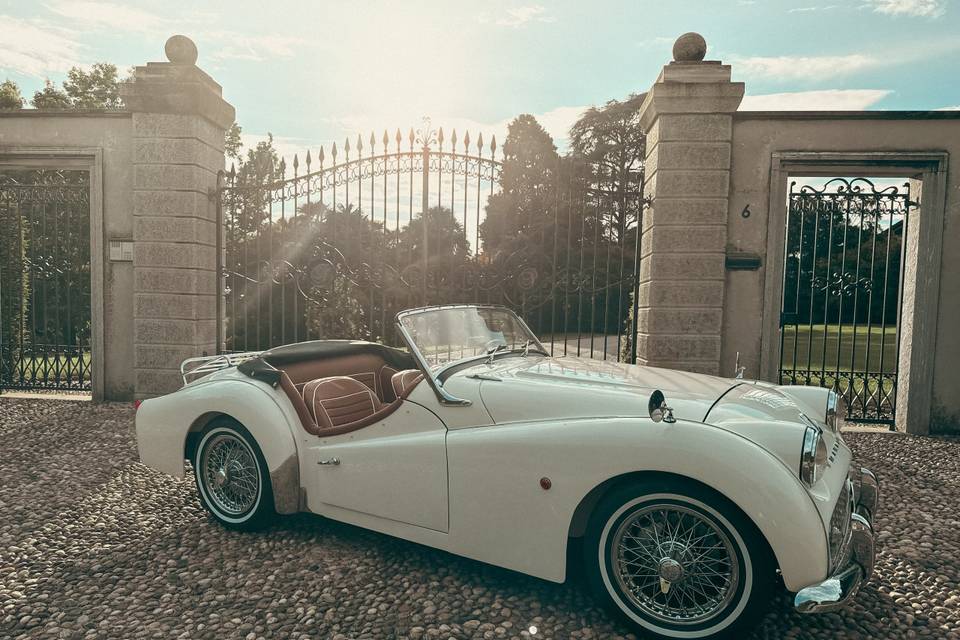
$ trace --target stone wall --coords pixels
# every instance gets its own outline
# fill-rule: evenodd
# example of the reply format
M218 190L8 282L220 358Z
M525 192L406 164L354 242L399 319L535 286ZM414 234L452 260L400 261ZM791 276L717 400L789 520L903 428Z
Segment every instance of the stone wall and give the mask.
M960 429L960 378L954 364L960 356L960 335L955 318L960 317L960 161L960 112L740 112L733 119L733 147L730 200L728 210L728 241L730 250L760 254L764 266L758 271L727 271L721 362L721 371L733 373L737 351L749 374L771 379L775 373L761 361L774 362L777 345L763 340L765 319L779 312L779 289L771 290L766 279L766 269L783 255L767 256L770 234L783 234L782 220L770 215L773 166L775 155L786 152L820 154L825 157L819 171L832 175L896 176L906 178L921 174L921 168L911 168L915 154L946 154L945 200L942 204L942 226L932 233L942 241L938 296L918 304L939 307L935 318L925 330L935 332L930 353L925 356L933 365L930 426L935 430ZM860 162L830 160L833 154L877 159ZM913 260L932 251L933 247L914 245ZM920 215L933 216L921 210L912 212L908 240ZM739 214L747 206L752 214L746 219ZM936 197L925 188L923 201ZM907 279L905 289L915 285ZM810 169L799 173L811 176Z
M198 53L194 44L180 35L167 41L166 50L169 62L136 67L133 81L123 86L122 96L132 113L133 157L134 281L134 372L137 397L148 397L180 388L179 364L186 358L217 353L217 265L218 227L216 199L217 173L224 168L224 132L234 120L234 109L221 98L221 87L195 65Z
M644 216L638 291L637 347L638 363L715 374L720 373L722 318L725 297L723 264L727 235L727 204L729 192L732 115L743 97L744 84L731 82L731 68L718 62L701 62L707 46L697 34L688 34L678 41L675 53L680 59L665 66L641 106L641 124L647 133L645 195L654 202Z
M102 268L102 282L92 282L92 291L95 298L98 290L102 293L102 307L91 312L93 324L102 326L103 343L99 350L102 357L102 377L95 369L94 392L98 399L119 400L131 399L134 394L133 363L133 290L134 270L132 262L111 262L105 250L109 239L129 239L133 238L132 200L132 115L124 112L60 112L21 110L0 113L0 163L9 166L78 167L91 168L99 155L102 190L98 198L91 198L91 216L93 221L102 215L102 232L97 245L101 250L90 258ZM99 200L101 211L94 210Z
M748 376L775 381L779 364L779 328L787 179L792 175L900 177L923 185L921 210L911 213L907 234L909 254L907 260L897 403L897 428L917 433L960 428L960 379L954 363L960 358L960 336L956 320L960 315L960 160L960 112L750 112L737 110L745 87L731 80L731 67L703 59L708 48L702 37L692 33L681 36L674 47L674 61L665 66L645 98L640 119L647 133L646 195L654 201L645 215L638 295L638 359L642 363L734 376L738 357Z
M180 388L179 364L185 358L217 352L217 206L211 190L217 187L217 172L224 168L224 130L234 121L234 108L222 99L220 86L196 66L196 45L182 36L173 36L166 44L167 61L136 67L133 81L121 87L127 109L122 112L58 112L27 110L0 112L0 165L87 168L98 180L91 180L91 287L93 294L93 399L122 400L158 395ZM133 261L112 262L107 251L110 240L133 240Z

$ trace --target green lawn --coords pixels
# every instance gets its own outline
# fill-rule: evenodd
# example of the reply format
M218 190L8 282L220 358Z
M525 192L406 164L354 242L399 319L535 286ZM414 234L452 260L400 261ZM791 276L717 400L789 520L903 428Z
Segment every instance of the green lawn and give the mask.
M873 326L868 333L867 326L827 325L815 325L787 326L783 328L782 369L800 369L805 371L808 367L813 371L839 372L881 372L881 352L883 356L883 373L895 373L897 365L897 327L888 327L884 330ZM796 357L794 360L794 345L796 339Z

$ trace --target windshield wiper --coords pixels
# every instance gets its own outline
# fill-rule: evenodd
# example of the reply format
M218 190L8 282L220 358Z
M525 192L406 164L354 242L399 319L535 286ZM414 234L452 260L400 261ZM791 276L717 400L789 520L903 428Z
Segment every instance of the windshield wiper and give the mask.
M523 347L523 357L527 357L529 353L529 350L530 346L534 344L533 340L528 339L525 343Z
M503 350L507 350L507 345L502 343L487 350L488 357L487 362L488 366L493 364L495 354Z

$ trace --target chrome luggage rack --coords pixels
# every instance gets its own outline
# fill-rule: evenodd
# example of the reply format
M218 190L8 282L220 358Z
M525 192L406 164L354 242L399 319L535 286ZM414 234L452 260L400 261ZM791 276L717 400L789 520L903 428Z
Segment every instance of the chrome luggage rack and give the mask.
M263 352L257 351L249 351L251 352L229 353L189 358L183 361L180 366L180 370L184 386L200 378L217 371L234 366L258 356Z

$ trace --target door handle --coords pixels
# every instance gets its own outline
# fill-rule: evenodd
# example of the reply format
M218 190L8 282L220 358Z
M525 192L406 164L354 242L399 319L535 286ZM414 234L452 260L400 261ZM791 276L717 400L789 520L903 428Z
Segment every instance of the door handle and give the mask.
M335 466L340 465L340 459L335 457L333 458L318 461L318 465L333 465Z

